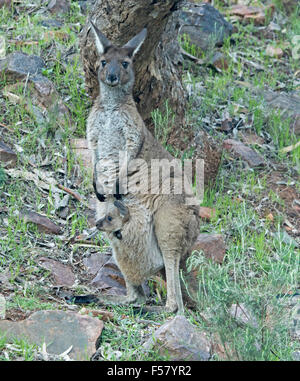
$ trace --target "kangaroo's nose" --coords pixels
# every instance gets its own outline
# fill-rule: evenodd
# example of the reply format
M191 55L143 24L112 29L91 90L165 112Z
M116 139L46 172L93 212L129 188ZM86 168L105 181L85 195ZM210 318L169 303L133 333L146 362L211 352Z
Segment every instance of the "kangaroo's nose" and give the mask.
M118 80L118 78L116 74L109 74L107 77L108 81L112 83L117 82Z

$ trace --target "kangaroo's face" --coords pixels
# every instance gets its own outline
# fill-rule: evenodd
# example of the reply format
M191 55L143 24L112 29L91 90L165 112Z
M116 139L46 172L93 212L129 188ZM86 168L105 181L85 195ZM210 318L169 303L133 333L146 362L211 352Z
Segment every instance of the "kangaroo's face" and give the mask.
M114 46L98 29L91 21L93 33L94 32L97 50L100 57L100 65L98 73L99 81L111 87L122 86L129 83L133 85L134 79L134 74L132 62L134 56L140 48L145 38L147 33L146 29L143 30L122 47L119 48Z
M122 230L124 224L128 221L129 217L129 211L127 207L120 201L117 200L113 202L111 201L100 203L101 209L99 214L103 216L96 222L96 226L98 230L108 232L116 232Z

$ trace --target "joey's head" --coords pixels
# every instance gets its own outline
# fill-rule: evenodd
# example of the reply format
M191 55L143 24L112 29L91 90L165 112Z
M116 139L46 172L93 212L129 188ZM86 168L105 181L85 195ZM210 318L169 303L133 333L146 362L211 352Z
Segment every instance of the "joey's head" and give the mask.
M99 214L103 216L96 222L96 226L98 230L107 232L111 232L116 233L121 232L124 225L129 219L130 216L128 208L119 200L109 201L100 203L100 207Z
M126 87L131 90L133 86L134 81L133 58L140 48L145 39L147 32L145 28L122 47L115 47L99 30L91 21L92 30L94 31L96 47L100 58L100 65L98 73L98 81L110 87Z

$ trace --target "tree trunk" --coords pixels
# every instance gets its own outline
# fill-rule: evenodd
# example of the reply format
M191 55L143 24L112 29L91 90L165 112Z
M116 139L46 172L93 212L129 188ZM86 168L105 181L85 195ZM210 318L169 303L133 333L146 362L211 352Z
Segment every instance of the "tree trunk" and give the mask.
M180 126L184 125L184 112L186 108L187 97L181 81L181 64L182 58L177 40L178 26L172 22L172 15L182 0L96 0L90 13L89 17L102 32L117 46L123 45L146 26L148 31L147 37L142 47L135 58L135 77L134 98L137 104L138 109L147 126L151 129L151 111L157 108L163 109L167 99L176 116L176 125ZM94 100L99 92L97 76L97 69L99 65L99 59L94 44L94 39L88 22L81 34L80 46L81 56L85 73L85 79L88 92Z

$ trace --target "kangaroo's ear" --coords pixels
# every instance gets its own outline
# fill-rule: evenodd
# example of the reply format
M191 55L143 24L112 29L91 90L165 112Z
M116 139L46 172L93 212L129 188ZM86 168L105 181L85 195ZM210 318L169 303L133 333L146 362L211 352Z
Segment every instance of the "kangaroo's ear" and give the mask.
M129 217L129 210L123 203L118 200L116 200L115 202L114 200L114 205L118 208L121 216L124 217Z
M93 23L94 22L90 21L91 26L95 36L95 40L98 53L101 55L111 46L112 46L111 42L107 39Z
M129 48L130 54L132 57L137 53L144 41L147 35L147 30L145 27L141 32L134 37L122 47L125 48Z

